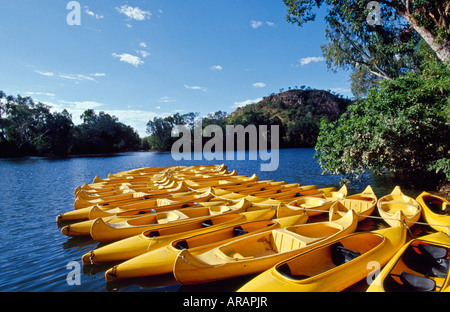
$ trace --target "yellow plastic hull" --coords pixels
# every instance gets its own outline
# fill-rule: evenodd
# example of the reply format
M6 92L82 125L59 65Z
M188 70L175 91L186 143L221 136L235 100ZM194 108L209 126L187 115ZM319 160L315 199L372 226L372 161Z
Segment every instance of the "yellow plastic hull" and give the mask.
M285 217L301 213L304 213L311 217L317 215L327 212L332 204L337 200L345 198L347 194L347 187L343 186L339 191L335 191L334 187L330 192L319 194L312 194L309 196L302 197L280 208L277 213L278 218Z
M403 194L399 186L396 186L392 192L388 195L384 196L378 200L377 207L379 215L381 216L386 223L393 227L397 226L400 224L405 223L409 227L413 226L419 219L421 215L422 209L421 205L414 199L410 197Z
M334 220L342 217L347 212L351 209L355 211L358 216L358 222L362 221L372 214L376 207L377 203L377 198L371 186L367 186L365 190L361 193L349 196L345 199L339 200L333 203L330 208L329 215L330 220Z
M110 242L120 240L131 236L138 235L143 232L151 230L153 231L167 226L184 224L199 221L205 221L216 215L232 213L234 210L225 211L223 212L214 210L218 207L209 207L207 208L191 208L187 213L187 209L176 211L171 211L164 213L156 213L156 216L163 215L165 219L161 220L155 220L155 216L151 215L120 222L108 223L99 218L93 223L90 230L90 234L93 239L99 242ZM235 211L261 210L263 214L274 215L276 207L272 209L265 207L249 207L251 208L237 209ZM227 208L227 206L217 206L223 208ZM244 200L244 202L250 204L249 202ZM165 215L171 215L168 217ZM170 216L175 215L175 217Z
M215 247L245 236L286 226L296 224L303 224L307 222L308 218L305 214L300 216L290 217L279 219L263 221L253 221L238 224L240 230L244 230L246 233L239 236L235 235L236 224L235 225L201 234L189 233L181 234L176 237L174 235L166 238L164 243L157 244L164 247L158 248L131 259L113 267L104 274L107 281L129 278L158 275L172 272L173 265L181 249L186 248L193 254L198 254Z
M367 290L369 292L398 292L414 291L403 282L400 276L404 272L412 274L424 278L425 276L427 282L435 283L436 288L429 291L443 291L448 290L449 284L448 267L442 276L435 276L427 272L422 271L423 268L427 270L432 267L428 263L423 267L416 267L419 262L418 260L411 262L411 255L415 255L420 257L421 253L419 246L420 244L424 245L442 247L446 252L444 258L447 263L449 261L450 245L450 237L442 232L438 232L432 234L426 235L410 241L399 250L386 265L374 281Z
M89 252L82 257L83 264L97 263L127 260L145 253L162 247L168 244L172 241L179 238L208 232L225 227L247 222L261 220L270 220L275 214L275 209L269 209L240 213L231 213L222 215L214 216L210 218L212 226L206 227L202 225L203 220L181 224L168 226L157 229L158 233L157 237L151 230L143 232L137 235L117 241Z
M279 229L248 236L212 249L201 254L193 255L187 250L182 250L176 260L173 269L174 275L178 282L188 285L215 281L264 271L283 260L339 237L346 235L355 231L357 224L357 218L352 210L348 215L334 222L318 222Z
M418 196L416 200L420 203L423 209L423 217L430 226L436 230L450 235L450 215L443 213L446 208L450 210L450 202L444 198L427 192L423 192ZM435 209L431 209L432 205L433 205ZM446 213L450 213L449 211Z
M254 278L237 291L243 292L339 292L349 287L370 275L376 267L385 265L406 241L406 229L403 225L395 228L389 228L372 232L364 232L354 233L300 254L277 264L273 267ZM331 250L336 243L342 244L346 248L358 252L359 256L346 262L337 262L333 259Z

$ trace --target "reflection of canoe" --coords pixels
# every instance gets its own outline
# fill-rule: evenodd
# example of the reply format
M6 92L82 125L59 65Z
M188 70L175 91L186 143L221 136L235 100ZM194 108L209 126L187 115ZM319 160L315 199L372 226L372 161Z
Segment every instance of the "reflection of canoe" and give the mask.
M406 239L406 227L399 226L394 228L390 227L372 232L362 232L354 233L313 249L281 262L253 279L238 290L242 292L274 291L279 292L315 292L319 291L330 292L342 291L370 275L371 270L370 263L374 262L381 266L385 265L403 245Z
M251 203L244 199L234 206L217 206L197 208L187 208L165 212L147 214L141 217L132 216L130 219L121 221L114 220L105 222L104 219L99 218L95 220L90 229L90 234L93 239L99 242L107 242L114 241L140 234L144 231L151 230L165 224L179 224L188 223L197 220L206 220L215 215L224 214L234 212L243 212L249 209L255 210L260 209L265 209L268 207L251 207Z
M110 281L118 279L158 275L172 272L174 263L180 251L186 248L192 254L197 254L202 253L217 246L227 243L242 237L291 225L304 224L309 218L305 215L301 215L265 221L256 221L243 223L214 231L187 237L175 239L168 243L168 238L159 242L165 241L165 244L159 244L161 247L133 258L112 268L105 273L106 280ZM171 235L173 240L174 235Z
M441 232L437 232L414 239L402 247L387 264L367 290L371 292L393 292L420 291L424 292L445 290L449 285L449 264L450 240L449 236Z
M352 195L342 200L339 200L331 205L329 213L330 220L334 220L343 216L350 209L355 211L358 216L358 222L364 220L367 216L371 215L375 208L377 203L377 198L373 190L370 185L365 188L363 192L358 194Z
M387 224L394 227L401 223L405 222L408 227L414 226L412 225L419 220L422 210L421 206L417 201L410 197L403 194L399 186L396 186L390 194L383 197L378 200L377 206L379 214Z
M346 216L336 221L318 222L288 227L251 235L220 246L200 254L193 255L187 250L182 250L176 260L173 269L174 275L178 282L185 284L192 284L209 282L239 276L256 273L266 270L281 261L322 244L355 231L357 224L357 218L354 212L350 211Z
M309 216L313 216L321 214L328 210L333 203L337 200L344 199L347 194L347 188L345 185L338 191L333 190L319 194L312 194L308 196L302 197L291 202L279 208L282 208L276 213L279 218L293 215L305 212Z
M436 230L446 233L448 235L450 235L450 202L444 198L436 195L431 194L427 192L423 192L418 196L416 200L421 204L423 211L423 217L430 226Z
M269 209L267 210L261 210L239 213L229 213L221 215L213 216L207 220L197 220L192 222L181 224L174 224L146 231L134 236L117 241L89 252L82 257L83 263L85 264L106 262L127 260L142 254L161 247L180 237L185 237L208 232L225 227L252 221L265 220L270 220L275 214L275 209Z

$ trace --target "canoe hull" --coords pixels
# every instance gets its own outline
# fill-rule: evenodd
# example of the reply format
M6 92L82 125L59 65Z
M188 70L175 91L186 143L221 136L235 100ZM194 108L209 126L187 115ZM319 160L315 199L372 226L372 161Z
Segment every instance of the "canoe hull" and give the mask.
M293 216L279 222L273 221L255 221L247 222L197 235L187 234L178 236L177 238L167 239L165 245L159 244L161 247L148 252L117 265L110 269L105 274L106 281L129 278L158 275L172 272L174 263L181 249L176 246L183 246L189 248L190 253L198 254L222 244L235 240L245 235L249 235L266 231L293 224L304 224L308 219L307 215L294 218Z
M374 281L367 290L369 292L395 292L418 291L410 287L401 276L404 272L418 277L421 285L427 284L428 282L435 283L436 288L427 290L422 289L422 291L445 291L449 289L449 276L448 267L450 248L450 237L442 232L435 233L426 235L410 241L401 248L392 258L381 271ZM430 246L439 248L444 251L444 258L435 261L429 262L431 258L426 259L424 268L428 269L438 262L442 264L447 263L447 268L442 271L443 275L437 276L430 272L422 272L423 266L418 264L423 262L423 250L421 251L419 245ZM411 263L410 259L414 259Z
M434 229L442 232L450 236L450 216L446 210L450 208L450 202L444 198L427 192L423 192L416 199L421 205L423 209L423 217L428 224ZM446 214L443 213L446 212Z
M396 186L392 192L388 195L384 196L378 200L377 205L377 209L379 214L383 219L387 223L392 227L395 227L403 223L407 225L408 227L412 227L419 219L422 212L422 208L420 204L414 199L410 197L403 194L399 186Z
M210 250L200 255L193 255L187 250L181 251L174 264L173 271L174 275L178 282L186 285L210 282L250 274L259 273L268 269L277 263L283 260L315 247L332 239L344 236L355 231L357 224L357 217L353 212L349 212L349 215L335 222L347 223L339 231L335 232L329 236L318 239L309 237L298 238L297 234L288 234L284 232L287 228L272 231L272 233L264 233L256 234L235 241ZM317 222L309 224L301 225L297 227L307 227L302 229L316 228L320 226ZM311 243L305 243L305 239L310 239ZM234 247L240 247L237 252ZM273 248L277 248L276 252ZM320 235L316 233L313 235ZM322 234L319 236L326 236Z
M259 275L240 288L238 292L337 292L342 291L370 275L375 267L371 263L376 263L381 266L387 263L395 253L404 243L406 239L406 227L400 226L395 228L389 228L372 232L360 232L351 234L343 238L335 240L282 262ZM358 257L348 262L342 263L333 263L331 250L337 242L344 246L360 253Z

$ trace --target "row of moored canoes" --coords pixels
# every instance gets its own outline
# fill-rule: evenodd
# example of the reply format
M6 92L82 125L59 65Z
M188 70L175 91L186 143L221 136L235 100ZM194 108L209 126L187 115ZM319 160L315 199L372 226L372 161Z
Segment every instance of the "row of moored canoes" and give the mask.
M443 198L423 191L416 199L404 195L398 186L389 194L378 199L370 185L360 194L348 195L345 185L337 191L335 187L321 188L270 180L260 181L257 176L242 176L221 166L214 166L142 168L110 175L105 179L95 178L92 184L86 184L76 189L74 210L63 213L56 218L59 223L65 223L60 232L68 236L90 236L97 242L110 242L81 256L84 266L102 263L121 262L105 272L106 281L173 273L178 282L185 285L211 282L244 275L256 275L238 291L341 291L364 279L370 284L367 291L444 291L448 289L450 239L449 235L450 217L450 203ZM367 218L382 218L387 226L375 231L358 231L358 223ZM434 233L414 238L408 237L408 228L422 222L433 228ZM328 218L318 222L314 216L328 214ZM372 268L382 268L381 272L375 272Z

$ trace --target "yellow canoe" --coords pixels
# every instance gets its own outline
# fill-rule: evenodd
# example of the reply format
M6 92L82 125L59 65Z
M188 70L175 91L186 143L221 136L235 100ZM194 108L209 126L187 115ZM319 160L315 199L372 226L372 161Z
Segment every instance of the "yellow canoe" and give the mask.
M188 237L175 239L159 248L148 252L117 265L110 269L105 274L106 281L111 281L119 279L158 275L161 274L171 273L173 269L173 265L180 251L186 248L192 254L199 254L215 247L249 235L272 230L278 228L292 225L305 224L309 218L305 215L294 216L266 221L255 221L243 223L236 225L213 231ZM169 238L165 240L168 242Z
M334 202L341 199L345 198L347 194L347 187L344 185L341 189L337 191L333 188L328 192L317 194L313 194L299 198L281 207L277 214L279 218L293 215L301 213L306 213L309 217L321 214L327 211Z
M450 202L443 197L426 192L422 192L416 199L423 208L423 217L428 224L433 228L438 231L443 232L450 236Z
M250 206L248 201L243 200L240 204L229 207L234 208L226 210L228 206L217 206L202 208L187 208L176 211L176 213L178 217L169 220L166 216L175 211L173 211L151 214L147 216L135 218L126 221L114 222L105 222L104 219L99 218L91 225L90 234L93 239L99 242L110 242L136 235L148 230L155 230L165 224L171 225L189 223L197 220L202 221L210 219L212 216L226 213L230 213L234 211L246 211L249 209L268 210L267 207ZM162 214L162 223L158 218L159 214ZM216 208L221 207L220 210Z
M414 199L402 193L402 192L399 186L396 186L390 194L382 197L378 201L377 206L379 215L382 217L385 222L394 227L399 225L399 223L405 223L409 227L413 226L419 219L421 215L422 209L421 205Z
M329 216L330 220L334 220L342 217L346 212L350 210L354 210L358 216L358 223L365 219L373 213L377 204L377 197L374 192L370 185L364 189L362 193L357 194L349 196L347 198L334 202L331 206L329 212Z
M173 273L177 281L183 284L193 284L209 282L265 271L277 263L283 260L342 236L354 232L357 226L357 216L352 210L344 217L335 221L319 222L288 227L251 235L220 246L200 254L193 255L187 250L182 250L174 263Z
M444 291L449 288L450 281L449 276L449 267L450 239L448 235L441 232L430 234L412 240L405 245L393 256L367 290L369 292L406 292L410 291L431 292L435 292Z
M339 292L370 276L372 269L371 263L375 263L381 267L386 264L399 249L404 245L406 238L406 226L397 226L371 232L360 232L351 234L295 256L278 264L254 278L239 289L238 292Z
M131 191L130 193L124 194L115 195L92 199L93 200L87 200L83 198L77 197L74 202L74 208L79 209L91 206L98 204L121 205L134 202L133 201L139 200L147 196L152 196L146 192L139 192ZM246 176L239 176L235 175L231 176L225 176L221 176L209 177L199 177L198 180L201 181L222 180L238 182L250 178ZM192 180L192 176L188 178Z
M258 176L255 174L248 178L232 182L217 180L207 182L201 181L203 183L195 183L188 180L177 182L180 194L178 194L174 188L173 193L166 196L162 195L153 196L154 192L153 190L148 193L150 195L129 202L101 203L63 213L57 216L57 222L91 220L100 217L107 217L125 211L163 205L169 205L164 200L171 203L191 200L182 197L187 196L185 192L189 190L197 192L206 192L212 186L214 191L218 186L222 190L228 190L228 192L244 187L255 186L258 184L268 185L279 185L286 184L285 182L265 181L258 181ZM199 202L204 202L211 199L210 195L204 197L200 196L194 196L196 201ZM173 188L169 186L160 186L156 191Z
M164 208L171 208L177 202L169 201L166 199L159 199L155 201L151 200L144 202L143 205L139 205L140 209L136 209L131 211L115 214L108 217L92 219L78 222L64 226L61 230L62 233L67 236L83 236L90 235L90 229L96 220L101 219L106 222L118 222L138 217L140 215L144 215L154 213L153 211L168 211ZM204 202L209 200L214 196L211 190L200 195L192 195L181 198L186 202L178 202L178 204L182 203L180 208L192 206L188 203ZM205 205L208 206L215 206L214 204L212 205Z
M252 221L265 220L270 220L274 217L276 209L266 209L240 213L230 213L214 216L206 220L196 220L188 223L180 224L174 224L146 231L134 236L117 241L91 251L82 256L82 260L83 264L88 264L127 260L153 250L164 246L174 240L180 238L205 233L225 227Z

